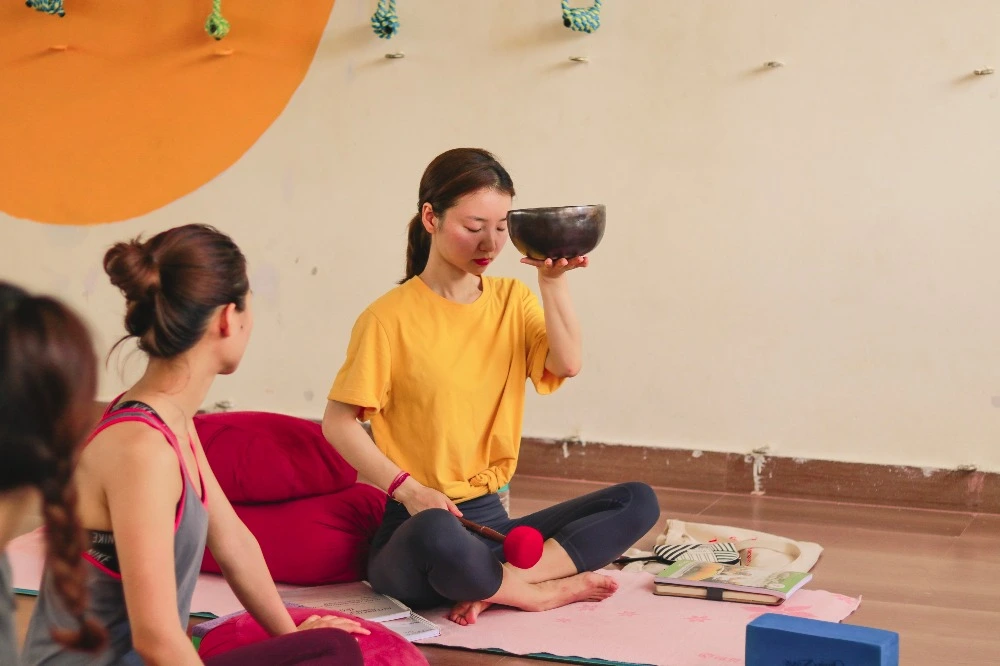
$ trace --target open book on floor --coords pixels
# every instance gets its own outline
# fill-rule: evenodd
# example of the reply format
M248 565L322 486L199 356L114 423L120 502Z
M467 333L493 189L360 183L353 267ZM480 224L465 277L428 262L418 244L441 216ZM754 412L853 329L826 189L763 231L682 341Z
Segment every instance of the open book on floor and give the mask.
M780 571L771 571L755 567L748 567L710 562L678 561L664 568L654 579L654 594L666 596L679 596L724 601L778 605L812 579L812 573Z
M410 617L411 609L392 597L375 592L365 581L348 583L299 588L279 592L283 601L306 607L334 610L368 620L378 622L386 622Z
M349 583L299 588L281 591L280 595L285 603L311 608L334 610L370 621L378 622L412 642L417 640L438 636L441 632L438 626L414 612L404 604L392 597L375 592L366 581Z

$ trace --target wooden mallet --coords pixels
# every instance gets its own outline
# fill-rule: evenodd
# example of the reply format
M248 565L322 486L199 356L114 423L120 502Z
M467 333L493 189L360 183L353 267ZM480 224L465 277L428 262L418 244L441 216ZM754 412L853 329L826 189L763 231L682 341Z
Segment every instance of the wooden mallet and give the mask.
M475 523L459 516L458 520L468 529L486 538L502 544L506 561L518 568L525 569L533 567L541 558L544 544L544 540L540 532L534 528L527 526L518 526L511 530L506 536L490 528Z

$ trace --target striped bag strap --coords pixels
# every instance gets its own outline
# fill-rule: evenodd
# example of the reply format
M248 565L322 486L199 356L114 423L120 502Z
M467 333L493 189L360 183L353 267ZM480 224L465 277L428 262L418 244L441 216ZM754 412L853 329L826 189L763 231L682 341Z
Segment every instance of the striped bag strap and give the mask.
M670 563L680 560L688 561L715 562L725 564L740 565L740 553L735 544L727 542L716 542L714 543L673 544L667 544L654 546L653 551L659 560Z

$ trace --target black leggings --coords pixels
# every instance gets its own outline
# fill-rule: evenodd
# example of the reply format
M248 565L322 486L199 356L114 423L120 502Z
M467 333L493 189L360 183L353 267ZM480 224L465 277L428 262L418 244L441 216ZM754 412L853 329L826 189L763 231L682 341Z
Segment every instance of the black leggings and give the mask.
M373 541L369 559L368 578L375 590L394 597L415 609L435 607L449 602L483 600L493 596L502 584L503 545L467 530L448 510L428 509L411 518L403 505L389 499L383 522ZM553 539L564 548L579 572L596 570L609 564L648 532L659 519L658 501L652 489L644 483L629 482L602 489L515 520L510 519L495 493L464 502L459 507L465 518L505 534L518 525L527 525L539 530L545 539Z

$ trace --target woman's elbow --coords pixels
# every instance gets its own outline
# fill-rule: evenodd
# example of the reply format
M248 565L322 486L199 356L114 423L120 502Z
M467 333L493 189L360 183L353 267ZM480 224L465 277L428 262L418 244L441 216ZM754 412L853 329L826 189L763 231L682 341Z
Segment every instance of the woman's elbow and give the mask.
M346 430L345 425L342 421L338 420L329 423L325 418L322 427L322 433L326 441L339 453L343 456L343 446L345 439L345 434Z
M580 371L582 363L580 359L567 359L550 353L546 359L544 369L547 373L561 379L573 377L577 375Z
M581 362L577 361L573 363L566 363L558 370L560 370L557 374L562 378L571 378L577 376L581 369Z
M236 575L251 554L262 553L257 539L241 520L237 518L238 522L223 534L217 535L210 534L208 549L225 578Z
M177 663L178 657L178 650L180 645L176 637L170 635L161 630L150 628L145 630L140 627L132 626L132 646L145 663L154 666Z
M163 645L152 637L143 638L139 635L134 633L132 637L133 648L145 664L156 664L165 663L165 659L167 652L163 649Z

